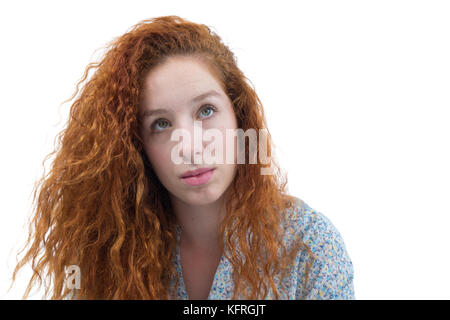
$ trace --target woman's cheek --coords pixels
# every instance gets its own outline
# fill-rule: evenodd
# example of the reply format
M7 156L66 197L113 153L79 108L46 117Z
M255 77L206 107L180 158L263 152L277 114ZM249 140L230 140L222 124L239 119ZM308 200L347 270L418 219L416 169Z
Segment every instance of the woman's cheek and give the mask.
M165 145L161 145L155 146L151 148L151 152L153 160L158 167L163 167L170 166L171 163L170 150L167 146L167 144Z

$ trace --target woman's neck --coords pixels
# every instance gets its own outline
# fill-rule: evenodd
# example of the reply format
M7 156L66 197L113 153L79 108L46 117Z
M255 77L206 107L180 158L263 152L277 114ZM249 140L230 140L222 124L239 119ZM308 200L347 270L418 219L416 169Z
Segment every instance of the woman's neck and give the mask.
M223 200L223 196L214 202L204 205L194 205L188 204L175 197L171 196L173 211L181 228L181 236L180 240L183 244L184 247L188 247L196 251L208 251L215 252L219 250L218 239L220 226L226 214Z

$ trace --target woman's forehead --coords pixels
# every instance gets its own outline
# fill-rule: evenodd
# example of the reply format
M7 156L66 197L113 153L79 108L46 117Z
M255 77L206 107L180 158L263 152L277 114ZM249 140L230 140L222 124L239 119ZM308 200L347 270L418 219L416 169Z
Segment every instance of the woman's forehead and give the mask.
M212 74L210 68L205 63L193 58L180 58L171 58L167 61L151 70L144 79L144 89L158 89L161 91L170 90L170 88L175 87L182 88L187 86L187 88L193 85L199 86L204 85L209 85L218 82L218 79Z
M207 68L194 62L186 64L170 65L166 68L162 67L149 74L145 80L143 91L143 105L148 109L166 108L173 104L195 103L208 96L214 96L219 97L225 95L219 82L209 71Z

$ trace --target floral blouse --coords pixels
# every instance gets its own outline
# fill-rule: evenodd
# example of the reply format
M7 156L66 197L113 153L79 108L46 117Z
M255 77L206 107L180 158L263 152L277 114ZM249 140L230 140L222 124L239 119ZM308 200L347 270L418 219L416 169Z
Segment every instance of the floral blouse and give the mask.
M300 300L335 299L355 299L353 280L353 265L345 246L344 242L339 232L329 219L321 213L313 209L300 199L295 197L297 202L295 207L290 209L286 220L283 224L284 230L284 243L289 249L296 240L303 239L304 243L310 248L316 258L309 272L309 277L305 289L303 283L303 275L309 258L307 253L303 250L297 254L293 264L290 268L288 274L281 283L274 280L278 289L284 289L279 293L288 292L278 299ZM232 277L233 270L231 264L223 254L214 277L212 286L207 299L221 300L226 299L232 299L234 287ZM177 292L177 299L182 300L189 299L184 284L181 265L179 242L181 230L178 225L177 232L177 250L174 261L180 280ZM271 289L265 299L274 299Z

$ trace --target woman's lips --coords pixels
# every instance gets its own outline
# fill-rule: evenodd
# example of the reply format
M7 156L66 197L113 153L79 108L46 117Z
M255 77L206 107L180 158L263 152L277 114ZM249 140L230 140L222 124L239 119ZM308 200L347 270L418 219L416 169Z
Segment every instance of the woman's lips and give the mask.
M182 178L183 181L192 186L196 186L201 185L206 183L210 180L214 173L215 168L214 168L194 176L191 176Z
M191 170L184 173L181 177L182 178L190 177L191 176L195 176L211 170L215 168L198 168L200 169Z

